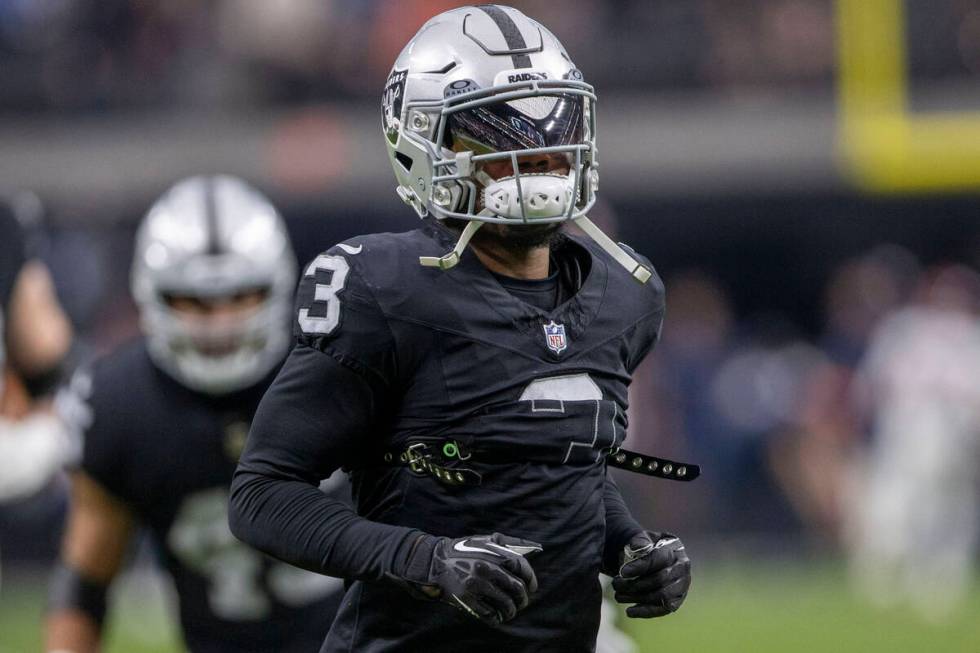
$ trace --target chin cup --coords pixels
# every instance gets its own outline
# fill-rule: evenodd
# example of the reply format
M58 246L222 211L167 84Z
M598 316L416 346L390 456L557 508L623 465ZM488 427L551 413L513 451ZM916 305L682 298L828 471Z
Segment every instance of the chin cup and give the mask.
M545 218L554 218L565 214L572 200L573 190L572 184L567 176L547 174L523 174L519 177L506 177L488 184L484 191L484 205L498 216L529 221Z

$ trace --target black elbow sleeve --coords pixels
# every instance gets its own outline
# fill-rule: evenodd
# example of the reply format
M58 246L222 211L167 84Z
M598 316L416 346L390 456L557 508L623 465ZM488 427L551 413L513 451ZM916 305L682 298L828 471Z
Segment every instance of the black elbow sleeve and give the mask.
M47 609L49 613L64 611L79 611L91 618L100 627L106 614L107 602L107 586L102 583L86 578L76 569L61 563L55 569L52 575L50 583Z
M19 370L25 389L32 399L39 399L53 395L63 383L67 382L74 370L83 359L84 352L77 341L73 341L69 349L61 359L46 369L30 372Z

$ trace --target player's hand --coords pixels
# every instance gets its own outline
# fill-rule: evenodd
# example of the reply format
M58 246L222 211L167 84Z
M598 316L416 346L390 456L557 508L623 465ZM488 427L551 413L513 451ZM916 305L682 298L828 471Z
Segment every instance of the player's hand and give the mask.
M672 534L645 532L635 535L626 546L621 557L621 567L619 573L613 580L616 601L635 604L626 609L627 616L635 618L650 618L663 616L677 610L684 601L691 583L691 564L681 540Z
M527 606L538 585L534 572L526 557L542 550L541 545L530 541L495 533L454 539L439 537L433 549L427 579L416 582L426 596L440 600L466 612L484 623L495 625L512 619L518 611Z

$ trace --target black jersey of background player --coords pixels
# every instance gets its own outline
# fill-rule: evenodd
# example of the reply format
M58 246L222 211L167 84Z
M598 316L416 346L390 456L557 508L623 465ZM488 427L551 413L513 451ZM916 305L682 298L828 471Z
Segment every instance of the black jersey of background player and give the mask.
M174 579L180 605L180 619L187 647L195 653L214 651L312 651L321 643L342 594L341 581L303 571L261 555L235 539L227 527L228 486L258 402L268 384L268 380L243 391L216 397L192 392L152 365L142 338L97 361L89 373L79 373L72 382L74 393L87 396L81 469L129 507L151 533L163 563ZM348 484L340 483L333 491L339 496Z
M23 232L17 220L1 202L0 204L0 395L3 390L3 383L2 372L6 360L5 329L5 320L9 312L12 293L18 275L25 261L25 245Z
M512 620L493 629L446 604L421 601L386 584L358 581L350 589L323 650L558 651L590 651L594 645L600 612L599 574L605 533L603 491L606 476L605 454L625 437L628 386L635 367L656 341L663 318L663 287L657 275L642 286L591 241L565 237L552 253L580 261L585 280L572 296L550 312L524 302L505 289L469 250L457 266L447 271L419 266L419 256L439 255L454 245L456 235L431 220L424 228L403 234L379 234L354 238L318 257L307 269L299 290L299 346L319 349L384 388L383 411L365 423L357 454L348 456L358 514L375 521L413 527L435 535L454 537L498 532L539 542L545 550L531 559L541 586L530 605ZM400 452L421 441L432 452L454 443L459 451L441 459L448 470L480 474L479 485L450 485L427 473L384 463L386 452L396 461Z

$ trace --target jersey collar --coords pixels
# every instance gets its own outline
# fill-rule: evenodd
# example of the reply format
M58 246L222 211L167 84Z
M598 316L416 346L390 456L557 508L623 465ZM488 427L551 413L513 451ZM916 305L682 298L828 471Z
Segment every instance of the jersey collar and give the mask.
M589 325L599 313L607 287L608 277L608 267L605 260L597 256L594 251L575 237L566 234L567 247L581 248L591 260L590 270L580 289L564 302L551 311L545 311L522 301L506 290L470 249L465 250L458 265L444 273L462 285L478 293L492 310L512 324L515 329L530 338L544 358L554 361L567 360L583 349L576 347L576 343L583 340ZM568 344L566 349L558 353L549 348L542 328L552 322L564 326ZM434 221L429 221L427 232L442 245L453 244L458 236L445 226Z

